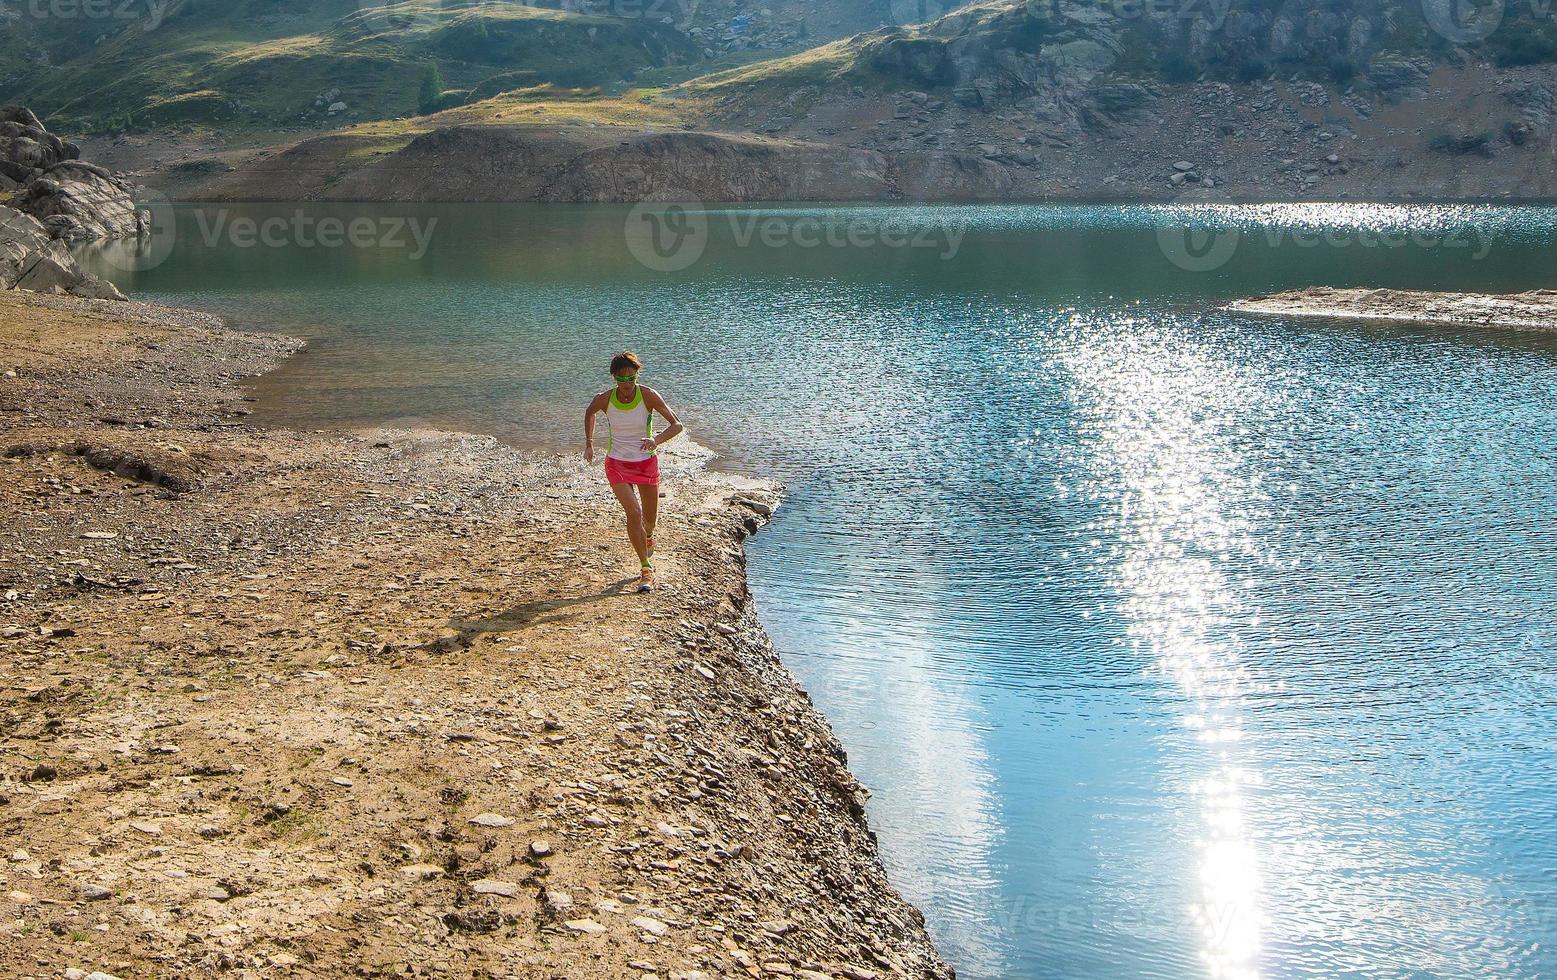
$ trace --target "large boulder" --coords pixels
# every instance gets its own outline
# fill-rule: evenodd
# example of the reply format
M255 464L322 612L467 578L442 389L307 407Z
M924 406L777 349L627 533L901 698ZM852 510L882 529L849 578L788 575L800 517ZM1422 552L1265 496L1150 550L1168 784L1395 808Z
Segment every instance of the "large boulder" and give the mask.
M148 233L149 217L137 208L129 185L106 170L80 160L80 147L48 132L34 113L20 105L0 107L0 195L14 207L0 205L0 289L23 289L105 299L125 299L116 286L80 269L66 245L113 238L137 237Z
M52 237L40 222L31 216L11 208L0 206L0 289L13 289L28 272L51 243Z
M21 106L2 106L0 110L0 173L20 183L67 158L65 142L47 131L34 113Z
M101 168L76 160L67 160L54 165L44 174L29 181L17 198L20 207L42 220L57 238L70 242L82 242L113 238L138 237L146 232L147 215L137 208L128 186Z
M32 110L15 105L0 107L0 192L9 192L16 207L42 220L56 237L72 243L112 238L133 237L146 233L147 218L135 206L132 187L106 170L80 160L80 147L47 131Z
M0 206L0 289L18 288L41 292L66 293L85 298L124 300L124 296L113 284L80 269L63 241L54 237L46 226L35 218L13 208Z

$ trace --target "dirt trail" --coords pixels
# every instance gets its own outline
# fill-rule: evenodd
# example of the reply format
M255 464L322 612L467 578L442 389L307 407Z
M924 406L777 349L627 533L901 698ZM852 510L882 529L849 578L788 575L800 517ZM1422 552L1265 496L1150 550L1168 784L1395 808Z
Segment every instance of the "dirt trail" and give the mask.
M634 567L600 476L577 461L512 452L485 438L426 432L308 433L252 429L237 384L297 347L290 339L230 332L205 316L155 307L7 296L0 300L0 687L0 976L353 976L534 977L947 976L915 911L888 886L860 808L864 796L827 725L772 652L746 592L741 541L772 511L772 489L674 465L661 525L661 589L650 598L630 592Z

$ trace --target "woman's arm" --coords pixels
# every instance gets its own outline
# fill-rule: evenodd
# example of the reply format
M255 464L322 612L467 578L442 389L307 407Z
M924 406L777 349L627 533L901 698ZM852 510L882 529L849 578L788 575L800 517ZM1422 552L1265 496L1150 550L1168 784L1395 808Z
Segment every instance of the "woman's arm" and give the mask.
M644 392L645 404L650 410L658 413L669 425L663 432L652 438L645 437L640 445L643 450L649 452L656 450L659 446L669 442L684 431L684 427L658 393L645 387Z
M586 409L584 417L584 446L583 455L586 463L593 463L594 458L593 439L593 432L596 413L605 410L604 399L606 394L598 394L591 401Z

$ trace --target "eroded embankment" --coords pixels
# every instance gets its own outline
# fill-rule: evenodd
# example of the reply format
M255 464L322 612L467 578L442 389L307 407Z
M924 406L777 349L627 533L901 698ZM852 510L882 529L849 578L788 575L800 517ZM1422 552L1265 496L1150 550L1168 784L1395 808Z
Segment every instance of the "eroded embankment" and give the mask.
M674 468L660 528L662 589L650 598L628 592L633 566L599 475L576 460L514 452L484 438L430 432L314 433L254 429L236 384L297 347L290 339L234 332L201 315L136 304L0 297L0 587L0 891L0 974L57 978L68 967L129 977L183 977L243 968L261 976L413 975L559 977L794 975L947 977L916 912L888 885L862 814L862 794L829 727L775 656L750 605L741 544L772 508L772 493L690 467Z

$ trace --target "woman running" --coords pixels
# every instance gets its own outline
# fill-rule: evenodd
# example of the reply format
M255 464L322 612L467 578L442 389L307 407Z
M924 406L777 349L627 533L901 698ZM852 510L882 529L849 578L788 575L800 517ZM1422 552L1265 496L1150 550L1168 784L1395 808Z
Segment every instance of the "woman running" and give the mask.
M594 461L593 433L596 412L606 413L608 444L605 462L605 476L626 514L628 538L641 562L640 592L652 591L655 581L652 563L659 494L658 447L679 435L684 428L658 393L636 382L643 364L635 354L626 350L612 358L609 369L616 385L592 398L584 416L584 458L588 464ZM655 437L652 414L657 413L669 424L663 433Z

